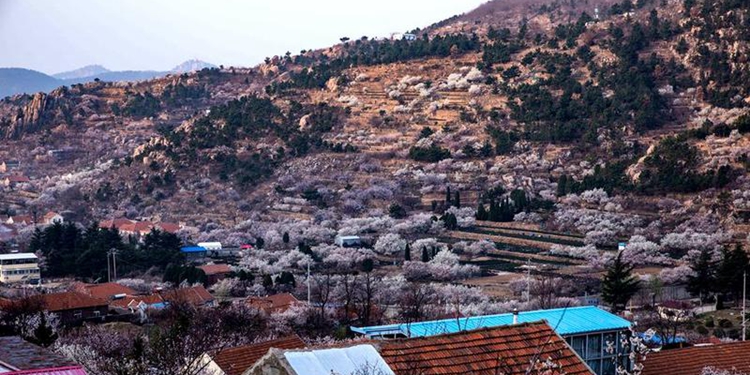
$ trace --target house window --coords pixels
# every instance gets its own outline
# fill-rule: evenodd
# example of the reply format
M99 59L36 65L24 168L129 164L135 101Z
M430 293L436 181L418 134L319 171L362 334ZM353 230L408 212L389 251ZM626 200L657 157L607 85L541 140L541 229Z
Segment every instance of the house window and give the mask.
M577 336L572 338L572 347L575 352L585 359L586 351L585 352L586 342L586 336Z
M615 375L615 365L612 359L610 358L605 358L602 362L602 369L600 375Z
M588 338L587 354L586 356L588 359L599 358L601 357L602 347L602 337L599 333L594 335L589 335Z
M83 316L83 314L81 310L76 310L74 313L74 318L79 319L81 319Z

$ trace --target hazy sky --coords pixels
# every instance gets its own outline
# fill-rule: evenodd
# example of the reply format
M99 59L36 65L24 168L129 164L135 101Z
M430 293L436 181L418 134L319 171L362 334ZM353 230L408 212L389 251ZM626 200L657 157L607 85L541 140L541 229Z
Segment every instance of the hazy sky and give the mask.
M272 1L242 0L0 0L0 67L23 67L51 74L91 64L100 64L112 70L167 70L185 60L195 58L227 66L251 66L261 61L266 56L328 46L337 42L340 37L381 36L425 26L453 15L471 10L487 0L276 0Z

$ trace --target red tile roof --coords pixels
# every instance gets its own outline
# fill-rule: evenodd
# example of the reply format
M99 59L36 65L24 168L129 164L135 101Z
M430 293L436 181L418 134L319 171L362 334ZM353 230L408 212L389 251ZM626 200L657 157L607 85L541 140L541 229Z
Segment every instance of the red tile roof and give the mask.
M174 233L178 232L181 228L179 224L167 222L160 222L153 225L159 229L164 232L171 233L175 234Z
M6 177L7 180L12 183L25 183L30 182L30 179L28 177L20 175L11 175Z
M159 293L163 298L165 300L169 302L175 302L180 301L187 302L195 306L202 306L210 303L214 301L213 296L202 286L194 286L194 287L174 289L163 291Z
M15 224L30 224L34 223L34 221L31 215L15 215L17 216L12 216L11 218Z
M43 294L38 296L43 302L46 309L51 312L78 309L106 306L108 305L106 300L94 297L78 292L63 292L59 293Z
M750 341L743 342L725 343L716 345L696 346L688 348L667 350L648 354L643 362L644 368L641 375L659 375L668 374L691 375L700 375L704 367L714 367L718 369L733 370L742 373L750 373Z
M128 223L122 225L117 228L121 231L136 234L142 234L144 235L149 233L153 227L152 223L148 221L140 221L136 222Z
M227 274L231 272L231 268L226 264L213 264L211 265L207 265L199 266L198 268L204 271L207 276L221 274Z
M114 227L115 229L119 229L122 225L133 223L133 221L129 219L125 218L117 218L113 220L106 220L100 221L99 226L101 228L108 229Z
M537 372L551 375L564 374L571 375L580 374L593 375L593 373L561 337L554 332L545 322L537 322L468 331L436 336L386 341L380 344L380 354L397 375L417 373L423 375L493 375L502 374L507 375L526 374L532 360L536 356L538 363L543 363L549 358L562 367L548 372Z
M298 349L303 348L307 345L296 335L290 336L269 341L233 348L226 349L213 356L214 362L223 370L226 375L240 375L246 370L252 366L272 348L283 349Z
M282 293L264 297L250 297L245 301L247 306L266 311L268 313L285 311L295 304L299 303L300 301L290 293Z
M121 294L134 295L137 293L130 288L113 282L108 283L96 284L80 284L76 286L75 290L84 293L96 298L104 299L108 299L115 295Z

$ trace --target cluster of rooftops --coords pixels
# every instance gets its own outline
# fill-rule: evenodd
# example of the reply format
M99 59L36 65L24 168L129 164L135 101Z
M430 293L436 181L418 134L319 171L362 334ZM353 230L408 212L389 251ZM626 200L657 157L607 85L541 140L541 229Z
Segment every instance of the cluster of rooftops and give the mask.
M629 332L631 322L594 306L585 306L409 323L351 328L361 336L353 340L331 344L311 345L295 335L238 347L206 351L198 360L205 364L205 373L215 375L413 375L461 375L465 374L488 375L544 374L549 375L604 375L611 370L596 366L571 344L571 338L585 337L608 332ZM650 354L644 359L642 375L700 375L704 367L726 368L750 373L750 341L663 351ZM0 373L12 375L30 374L51 375L86 375L82 367L54 353L14 337L0 339ZM103 287L81 286L94 294L115 292L111 284Z

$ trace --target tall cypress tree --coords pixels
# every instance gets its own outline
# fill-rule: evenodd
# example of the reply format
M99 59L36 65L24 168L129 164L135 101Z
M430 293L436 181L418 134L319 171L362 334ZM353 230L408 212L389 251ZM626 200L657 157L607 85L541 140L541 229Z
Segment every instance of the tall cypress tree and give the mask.
M724 257L718 269L717 276L717 280L716 284L720 293L731 295L736 300L740 299L742 291L743 275L748 269L748 257L742 246L738 244L732 251L724 250Z
M460 195L459 191L456 191L455 193L454 206L458 208L462 207L461 206Z
M450 207L452 198L450 187L449 186L446 188L445 205L448 207Z
M716 280L715 265L711 258L709 250L703 249L698 258L692 261L690 266L693 271L694 275L688 276L687 288L688 292L695 296L699 296L702 302L706 299L715 288Z
M409 244L407 243L406 247L405 248L405 252L404 257L405 261L411 261L411 249Z
M425 247L422 248L422 253L421 258L422 262L428 262L430 258L429 259L429 254L427 248Z
M483 220L483 221L488 219L488 214L484 206L484 204L480 203L478 206L476 215L475 216L476 219L479 220Z
M619 252L616 258L608 268L607 272L602 281L602 299L611 306L614 312L618 312L624 310L627 303L631 298L639 289L639 280L631 274L634 267L622 261L622 252Z

